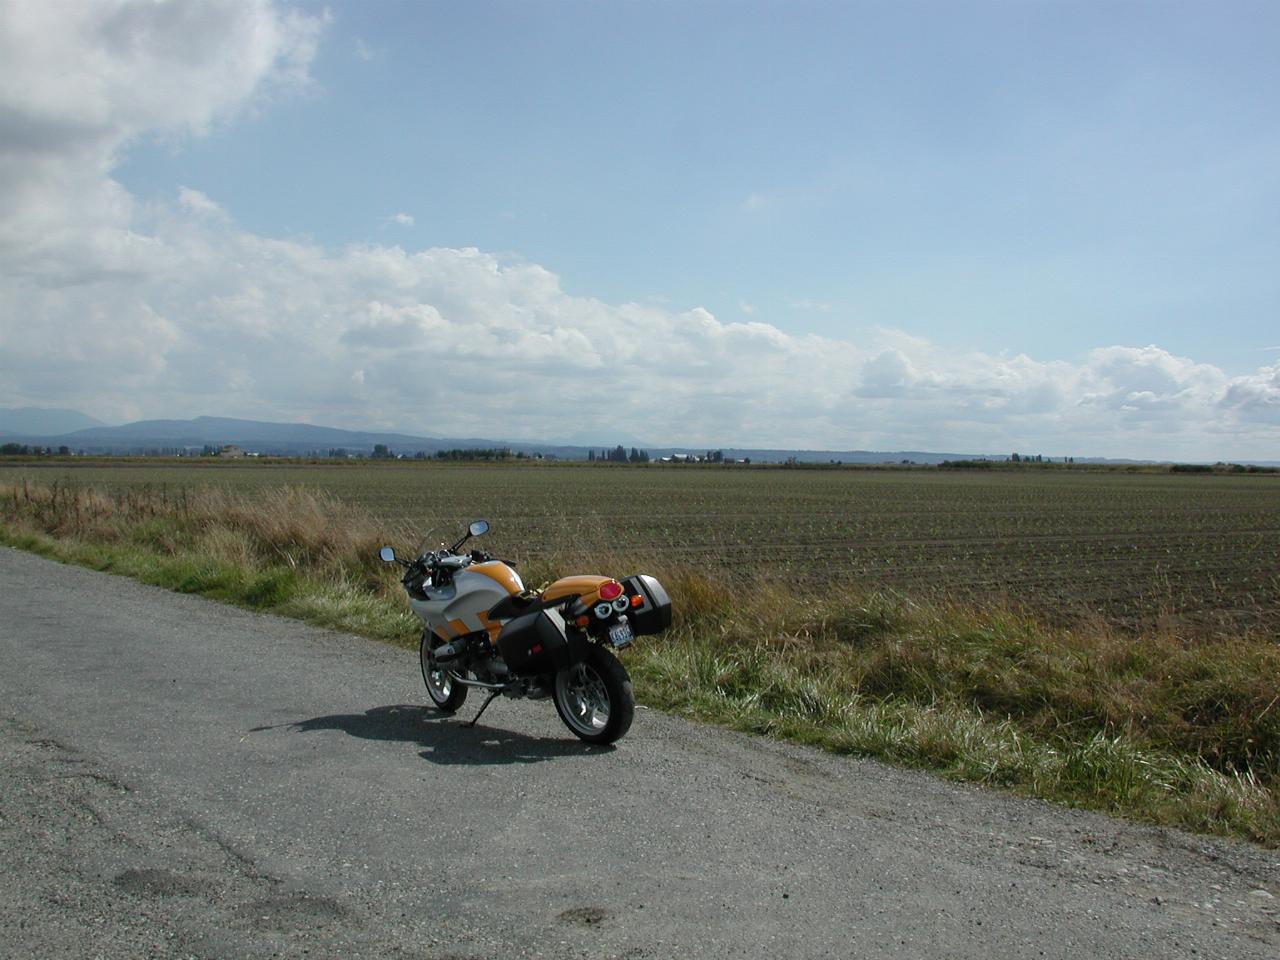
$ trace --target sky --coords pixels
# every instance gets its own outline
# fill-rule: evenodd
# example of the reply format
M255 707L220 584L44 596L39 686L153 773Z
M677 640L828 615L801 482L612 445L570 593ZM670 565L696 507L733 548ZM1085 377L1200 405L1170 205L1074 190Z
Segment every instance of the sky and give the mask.
M1213 460L1280 458L1280 5L1269 2L637 2L285 2L281 0L0 0L0 406L72 407L107 421L218 415L450 436L581 443L940 451Z

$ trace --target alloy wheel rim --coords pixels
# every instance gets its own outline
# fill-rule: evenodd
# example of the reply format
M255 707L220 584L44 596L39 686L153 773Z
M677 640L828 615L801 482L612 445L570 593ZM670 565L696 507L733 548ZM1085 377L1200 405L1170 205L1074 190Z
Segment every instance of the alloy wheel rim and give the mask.
M568 722L575 729L588 734L596 734L607 725L610 714L610 697L602 679L596 671L584 663L579 663L557 675L556 681L561 701L565 708Z
M424 675L427 687L434 700L442 703L448 699L452 691L452 681L448 673L437 665L432 658L428 656L425 661Z
M452 687L452 681L443 670L436 669L429 672L431 690L442 700L447 699L451 693Z

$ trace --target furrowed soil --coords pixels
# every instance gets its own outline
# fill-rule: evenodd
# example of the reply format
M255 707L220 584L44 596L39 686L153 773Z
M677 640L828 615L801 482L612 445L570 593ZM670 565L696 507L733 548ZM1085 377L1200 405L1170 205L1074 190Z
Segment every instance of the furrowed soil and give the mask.
M584 465L575 464L321 463L125 461L62 461L0 463L0 480L89 484L106 489L173 493L212 485L239 494L293 485L317 489L365 510L390 527L447 538L477 516L494 524L486 545L493 553L535 563L568 556L600 556L701 567L727 577L768 572L773 579L809 588L887 589L932 599L1025 607L1061 626L1096 617L1131 628L1173 627L1201 634L1280 631L1280 476L1189 475L1080 470L960 471Z

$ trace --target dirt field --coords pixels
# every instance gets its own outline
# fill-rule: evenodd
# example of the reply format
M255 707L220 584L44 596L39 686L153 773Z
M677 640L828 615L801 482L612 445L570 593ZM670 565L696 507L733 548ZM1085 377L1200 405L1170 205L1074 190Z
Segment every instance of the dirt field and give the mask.
M972 471L787 470L778 468L626 467L555 464L449 464L433 463L339 464L167 462L73 463L0 463L0 477L170 490L213 484L243 491L286 484L320 488L407 530L439 529L439 540L478 515L494 523L489 549L525 559L579 549L668 564L688 562L739 573L774 572L812 586L850 581L913 593L947 593L963 599L1025 602L1063 622L1099 614L1113 621L1148 625L1165 616L1212 631L1280 628L1280 476L1208 476L1062 470Z

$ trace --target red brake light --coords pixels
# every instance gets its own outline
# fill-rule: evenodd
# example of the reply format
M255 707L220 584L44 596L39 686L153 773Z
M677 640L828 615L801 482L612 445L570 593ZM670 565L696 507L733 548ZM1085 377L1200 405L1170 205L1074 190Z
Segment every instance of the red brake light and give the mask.
M607 601L611 601L617 598L623 593L623 589L620 583L614 580L609 580L600 586L598 592L601 599Z

